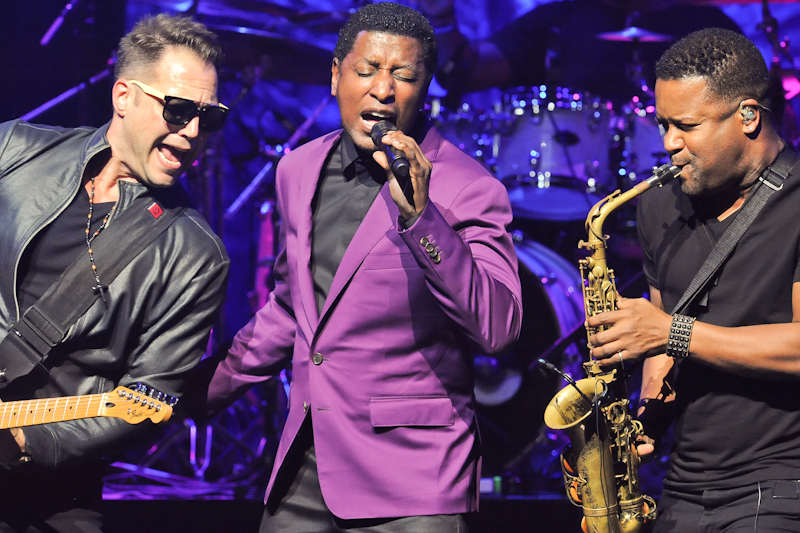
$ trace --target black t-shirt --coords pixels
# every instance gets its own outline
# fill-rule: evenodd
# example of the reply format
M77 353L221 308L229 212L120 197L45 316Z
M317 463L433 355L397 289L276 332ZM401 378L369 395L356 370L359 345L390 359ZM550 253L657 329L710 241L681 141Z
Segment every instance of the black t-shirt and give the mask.
M41 297L78 256L85 256L86 269L92 268L85 241L85 232L89 206L89 196L81 186L76 196L65 210L54 220L35 236L23 255L19 270L18 291L21 314ZM97 230L114 203L95 203L93 209L92 232ZM99 271L101 282L103 271Z
M638 18L625 10L611 7L598 0L575 0L550 3L538 7L515 20L488 39L499 47L511 65L512 77L509 86L523 85L530 86L543 84L556 85L617 100L626 100L639 93L629 79L628 66L634 61L634 52L638 49L645 78L653 88L655 63L674 41L633 43L599 40L596 34L624 30L628 23L649 31L673 36L677 39L704 28L719 27L739 32L737 25L715 6L676 6L660 10L639 12Z
M670 466L664 485L669 489L693 493L708 489L734 487L768 479L800 479L800 399L795 381L737 376L689 359L680 362L676 383L678 419ZM732 254L709 285L706 306L695 304L686 312L703 322L727 327L792 322L792 284L800 281L800 165L796 165L781 190L774 193L738 243ZM666 186L649 191L642 196L638 208L638 225L645 258L644 270L649 283L660 291L664 308L670 313L733 216L721 222L702 220L688 198L681 193L679 179Z

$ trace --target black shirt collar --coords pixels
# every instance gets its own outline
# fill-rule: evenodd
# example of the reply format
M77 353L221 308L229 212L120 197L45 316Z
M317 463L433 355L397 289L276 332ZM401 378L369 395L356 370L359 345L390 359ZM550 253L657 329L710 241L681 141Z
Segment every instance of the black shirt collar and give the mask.
M342 172L347 180L357 177L362 180L368 175L374 180L379 183L385 182L385 172L373 158L371 152L366 152L357 148L354 142L347 132L343 130L339 147L339 152L341 163Z
M347 132L343 130L339 147L340 151L342 169L345 169L357 160L361 160L362 156L361 155L356 147L354 142Z

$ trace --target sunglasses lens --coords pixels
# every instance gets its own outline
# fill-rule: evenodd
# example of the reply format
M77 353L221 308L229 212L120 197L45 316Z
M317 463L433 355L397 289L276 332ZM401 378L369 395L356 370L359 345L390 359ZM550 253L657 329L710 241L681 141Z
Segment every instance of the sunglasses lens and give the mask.
M227 118L228 110L217 106L205 105L198 110L196 103L190 100L176 97L167 97L167 101L164 105L164 119L168 122L175 125L186 125L196 116L200 115L200 128L207 131L212 132L216 131L221 128Z
M202 108L200 116L200 127L205 130L212 132L219 130L223 126L228 114L228 110L217 106L206 106Z
M171 97L164 105L164 119L168 122L175 125L187 125L198 113L197 107L192 101L180 98Z

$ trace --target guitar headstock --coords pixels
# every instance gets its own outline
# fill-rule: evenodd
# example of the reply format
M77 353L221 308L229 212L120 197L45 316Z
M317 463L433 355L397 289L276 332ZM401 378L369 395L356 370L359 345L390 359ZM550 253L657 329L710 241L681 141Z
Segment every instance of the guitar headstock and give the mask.
M173 407L177 402L177 398L148 387L138 382L132 389L120 386L106 395L107 399L100 410L100 416L120 418L131 424L137 424L148 418L154 423L165 422L172 416Z

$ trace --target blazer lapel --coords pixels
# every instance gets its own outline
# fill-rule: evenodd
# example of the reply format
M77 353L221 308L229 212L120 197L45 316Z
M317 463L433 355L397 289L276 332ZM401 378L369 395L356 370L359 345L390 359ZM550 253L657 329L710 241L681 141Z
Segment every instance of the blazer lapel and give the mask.
M322 168L333 145L340 137L341 130L331 134L324 139L319 149L315 151L313 157L304 161L300 173L309 173L302 180L298 199L291 199L299 207L297 227L297 260L298 270L297 275L300 297L307 323L310 339L319 321L312 271L311 267L313 218L312 203L319 181Z

